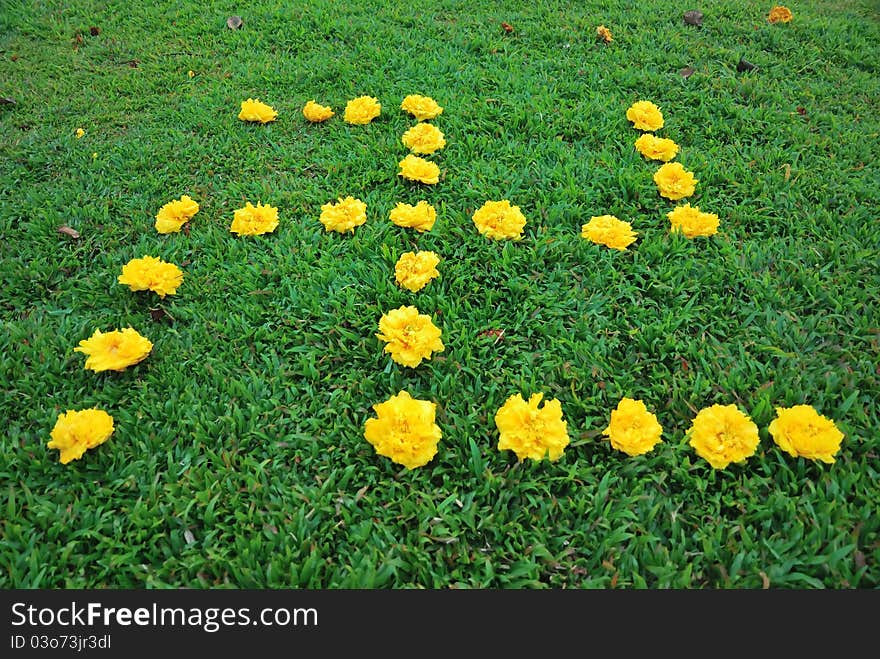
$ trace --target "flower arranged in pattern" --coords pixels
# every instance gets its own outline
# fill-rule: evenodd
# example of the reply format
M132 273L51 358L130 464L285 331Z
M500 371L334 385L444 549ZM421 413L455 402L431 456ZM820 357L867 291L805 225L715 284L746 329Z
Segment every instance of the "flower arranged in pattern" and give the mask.
M512 205L508 199L496 201L487 201L473 213L472 219L476 227L481 234L492 239L509 239L518 240L522 238L523 230L527 220L518 206Z
M402 137L402 143L413 152L419 154L430 154L445 147L446 143L443 132L433 125L425 122L421 122L405 131Z
M163 205L158 212L155 218L155 227L158 233L163 234L179 232L184 224L190 220L199 210L199 204L187 195L183 195L180 199L174 200Z
M767 20L771 23L779 23L777 22L787 23L791 21L793 17L793 15L790 9L784 6L774 6L769 12Z
M716 214L701 212L699 207L691 207L688 202L668 212L667 216L671 222L670 232L681 232L688 238L713 235L717 232L720 221Z
M629 222L622 221L612 215L592 216L590 221L582 226L581 236L590 240L594 243L604 245L610 248L626 252L626 247L636 240L637 232L633 231Z
M74 351L84 353L87 357L84 368L98 372L109 370L120 371L145 359L152 349L152 343L130 327L105 333L97 328L89 339L81 340Z
M439 272L436 267L440 261L439 255L432 251L420 251L416 252L408 252L401 255L395 266L395 279L399 285L413 292L417 292L423 288L433 279L439 276Z
M437 117L443 112L443 108L432 98L420 95L408 95L403 100L401 104L401 109L413 115L419 121L429 120Z
M569 442L566 422L563 418L561 403L556 399L547 400L539 409L543 393L533 394L527 403L519 393L509 397L495 415L495 423L500 435L498 446L498 450L512 450L520 462L525 459L542 460L547 456L551 462L560 458Z
M777 417L769 424L768 431L774 441L782 450L794 457L802 457L830 464L835 462L834 455L839 451L844 435L837 427L833 420L819 414L811 405L796 405L790 408L776 407Z
M407 391L403 390L383 402L372 406L377 418L370 418L365 422L364 433L365 438L375 449L377 454L390 458L394 462L411 469L425 465L436 455L438 444L442 436L441 430L435 422L436 404L430 401L415 399Z
M724 406L716 404L699 411L687 432L690 446L715 469L723 469L731 463L742 462L754 454L759 444L758 428L750 418L733 404Z
M175 294L183 279L183 272L175 264L165 262L158 258L146 255L141 258L132 259L122 268L122 272L118 277L118 283L129 286L132 291L138 291L149 290L155 292L161 298Z
M329 202L322 205L319 219L327 232L334 231L341 233L354 232L355 227L362 225L366 222L366 204L360 200L350 196L343 198L339 197L337 203Z
M241 103L241 109L238 118L244 121L261 123L264 124L270 122L275 121L278 113L270 106L256 99L249 98Z
M660 195L671 200L678 200L690 196L694 193L697 181L692 172L688 171L678 162L663 164L654 175L653 178L657 186Z
M643 133L635 142L636 149L646 158L667 162L673 159L679 151L679 147L673 140L666 138L659 138L650 133Z
M348 102L344 111L344 119L347 123L355 125L361 125L368 124L381 114L381 105L377 98L365 95L353 99Z
M664 120L660 108L652 102L642 100L634 103L629 107L626 113L627 119L632 122L635 129L646 131L654 131L660 129L664 124Z
M637 456L650 452L661 440L663 430L655 415L648 411L643 401L624 397L619 402L616 409L612 411L609 425L602 433L609 438L612 447L625 453L630 456Z
M278 209L270 205L262 205L259 201L256 206L247 201L245 207L235 210L233 220L229 231L241 235L259 235L272 232L278 227Z
M392 360L401 365L414 368L424 360L430 360L432 353L443 351L444 346L441 340L441 330L434 325L429 315L421 314L415 306L402 306L384 314L379 321L379 332L375 336L386 343L384 351L390 353Z
M435 208L423 200L418 202L415 206L400 202L390 211L389 216L390 220L396 225L408 228L413 228L419 232L425 232L431 230L436 221L436 212Z
M59 461L63 464L80 459L88 449L94 448L103 443L110 437L114 430L113 418L107 412L94 408L79 410L68 410L59 416L51 432L51 439L46 446L51 449L56 449L60 450Z
M324 106L317 103L313 100L309 100L302 109L302 113L308 121L315 123L323 122L331 118L335 114L330 106Z
M611 31L607 27L603 25L599 25L596 30L597 39L602 41L606 43L609 43L613 41L612 35Z
M410 154L398 163L400 170L398 174L406 179L427 184L435 184L439 181L440 167L434 163L417 156Z

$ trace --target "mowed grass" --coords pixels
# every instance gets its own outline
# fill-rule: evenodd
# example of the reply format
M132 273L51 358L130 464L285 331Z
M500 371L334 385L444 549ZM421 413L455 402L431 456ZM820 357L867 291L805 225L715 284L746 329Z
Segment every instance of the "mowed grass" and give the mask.
M2 434L0 457L0 586L31 588L301 587L306 588L875 588L880 586L880 412L878 121L880 24L875 3L794 2L792 24L768 25L769 2L705 1L702 28L683 25L684 2L251 2L241 6L242 29L228 30L229 3L155 1L116 9L112 2L11 1L0 8L0 95L17 101L0 107L0 358ZM692 240L668 232L672 202L659 197L651 177L658 166L637 154L626 108L640 98L659 104L682 163L700 179L691 203L722 218L717 236ZM443 436L436 458L410 472L375 453L362 434L372 406L403 389L436 403ZM572 441L558 463L524 461L498 449L494 413L510 395L538 393L560 399ZM761 429L761 446L747 462L716 472L688 446L685 433L698 409L717 403L738 405ZM401 135L414 121L398 108L404 95L429 94L446 109L434 123L446 134L438 186L416 186L397 177ZM766 433L776 407L810 403L846 434L835 465L785 455ZM413 370L393 364L374 335L381 314L413 303L442 329L446 350ZM112 413L117 427L109 441L66 466L45 445L59 413L93 405ZM121 373L92 373L73 348L93 331L132 326L155 343L146 361ZM642 398L664 426L664 443L638 459L614 451L601 433L621 396ZM181 265L186 275L177 295L162 300L116 283L123 263L147 254ZM521 207L528 221L521 242L493 242L479 235L469 217L486 200L503 198ZM394 284L394 261L413 247L439 253L441 278L414 295ZM606 213L631 222L640 239L624 253L593 245L579 236L582 223ZM368 222L350 235L326 234L318 220L321 205L349 194L367 202ZM281 225L269 236L239 237L227 231L234 211L248 201L278 206ZM152 225L159 207L184 193L201 204L189 233L158 235ZM439 221L424 235L392 225L387 214L397 201L435 204ZM370 126L349 126L341 120L346 100L364 94L378 97L384 110ZM280 112L272 124L250 125L236 119L241 101L253 96ZM338 113L324 125L308 125L299 111L310 98ZM613 30L613 44L596 43L599 23ZM77 240L56 231L64 224L81 233ZM737 73L741 56L759 68Z

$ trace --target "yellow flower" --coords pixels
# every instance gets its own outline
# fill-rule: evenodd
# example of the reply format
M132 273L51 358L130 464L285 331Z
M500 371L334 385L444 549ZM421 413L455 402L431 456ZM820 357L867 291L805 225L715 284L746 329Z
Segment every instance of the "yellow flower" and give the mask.
M632 122L635 128L644 131L656 131L664 125L663 117L659 107L650 101L637 101L630 106L626 113L627 119Z
M73 460L80 459L86 450L93 448L105 442L111 435L114 430L113 419L107 412L94 408L90 408L82 410L68 410L59 416L51 433L51 441L47 443L47 448L60 450L60 462L65 465Z
M494 419L500 435L498 446L498 450L513 450L520 462L526 459L540 460L547 456L551 462L558 460L569 442L566 422L563 418L561 404L556 398L546 401L541 409L537 408L543 397L543 393L536 393L526 402L520 394L511 395L496 413Z
M439 167L434 163L417 156L411 154L406 156L403 160L399 162L400 171L398 175L410 180L421 182L427 184L436 184L439 180Z
M717 232L720 220L716 214L701 212L699 207L692 207L687 203L667 213L667 216L671 222L671 232L682 232L687 238L713 235Z
M781 22L786 23L791 21L793 16L789 8L782 6L774 6L770 11L768 15L768 21L771 23Z
M109 370L120 371L145 359L149 354L152 348L152 343L131 327L104 333L97 329L89 339L81 340L74 351L85 353L87 357L84 368L99 372Z
M158 233L165 234L180 231L182 226L192 218L199 210L199 204L186 195L183 195L180 199L169 202L162 206L156 216L155 227Z
M694 193L697 181L692 172L687 171L679 162L674 163L667 163L661 166L654 175L653 179L657 185L658 189L660 195L671 200L678 200L689 196Z
M235 210L233 220L230 226L230 232L236 233L240 235L258 235L273 232L278 225L278 209L269 205L262 205L259 201L256 207L247 201L245 207Z
M403 144L415 153L422 154L430 154L440 149L444 148L446 144L443 132L433 125L426 123L419 123L409 129L403 134L402 139Z
M441 339L441 330L434 326L429 315L420 314L415 306L402 306L385 314L379 320L379 332L375 336L386 343L384 352L390 353L393 361L404 366L417 367L423 359L430 360L432 352L439 352L445 349Z
M635 142L635 146L640 153L647 158L666 162L672 160L677 154L679 147L673 140L666 138L659 138L649 133L643 133Z
M434 251L419 251L417 252L408 252L401 255L395 266L395 274L396 282L403 287L413 292L417 292L427 285L432 279L440 275L436 267L440 261L439 257Z
M443 112L443 108L436 103L432 98L419 95L408 95L403 100L401 104L401 109L413 115L419 121L429 120L437 117Z
M830 464L834 463L834 454L838 452L844 435L836 426L834 421L819 414L811 405L797 405L789 408L776 407L777 418L770 423L768 430L774 441L780 448L792 456L818 460Z
M415 399L406 391L401 391L384 402L372 406L378 417L366 420L364 431L365 439L374 446L377 454L390 458L394 462L411 469L425 465L436 455L438 443L442 435L441 430L435 422L436 404L430 401Z
M436 209L432 206L423 200L418 202L415 206L401 202L397 203L396 207L390 211L389 216L390 220L396 225L408 228L413 228L419 232L429 231L434 226L436 219Z
M238 118L244 121L264 123L263 124L276 120L277 112L270 106L255 99L248 98L247 100L241 102L241 109Z
M749 417L732 404L724 406L716 404L699 411L687 432L690 446L715 469L723 469L733 462L741 462L755 453L759 443L758 428Z
M336 231L340 233L353 232L356 227L366 223L366 204L358 199L348 196L344 198L338 198L338 203L328 203L321 206L320 222L324 225L326 231Z
M302 112L306 119L311 122L322 122L332 117L334 114L333 110L329 107L318 104L313 100L309 100L303 108Z
M599 25L596 29L597 38L603 40L605 43L609 43L613 40L611 31L603 25Z
M630 456L636 456L644 454L652 450L657 443L661 442L662 428L654 414L648 411L643 401L624 397L619 402L616 409L612 411L609 425L603 432L610 440L612 447L624 452Z
M622 221L611 215L603 215L601 216L593 216L587 224L582 225L581 236L590 240L594 243L604 245L624 252L628 246L636 240L637 232L632 231L630 222Z
M123 267L122 272L118 277L118 283L130 286L131 291L151 290L163 298L167 295L173 295L182 282L183 272L174 264L165 262L158 258L150 256L145 256L139 259L132 259Z
M85 133L84 129L80 127L76 129L75 133L75 137L78 139L83 137Z
M187 73L188 77L193 78L195 75L194 71L190 70Z
M367 124L380 115L381 109L381 105L376 97L366 96L361 96L348 101L344 113L344 119L347 123L356 125Z
M496 239L511 239L518 240L522 238L523 229L526 223L526 219L518 206L512 206L509 200L486 201L481 208L474 212L472 219L479 232L489 238Z

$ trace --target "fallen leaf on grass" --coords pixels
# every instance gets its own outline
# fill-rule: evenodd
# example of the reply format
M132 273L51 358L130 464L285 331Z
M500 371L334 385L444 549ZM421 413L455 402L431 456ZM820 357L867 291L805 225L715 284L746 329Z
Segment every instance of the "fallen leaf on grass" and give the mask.
M797 113L802 116L805 116L807 112L805 107L800 106L796 108Z
M242 26L243 22L241 17L233 15L227 18L226 23L229 29L238 29Z
M127 62L127 63L130 68L137 68L139 64L139 60L137 59L133 59Z
M101 29L96 26L91 26L89 29L91 36L97 36L100 34L100 30Z
M689 10L684 13L683 18L685 24L696 26L698 27L702 25L703 15L701 11L697 10Z
M688 67L684 68L679 71L679 75L686 79L690 77L690 76L694 74L695 70L693 67Z
M507 33L512 33L514 30L513 26L508 23L502 21L501 26Z
M864 554L860 550L856 550L853 555L855 564L858 569L862 568L866 566L866 559Z
M738 72L750 71L758 68L758 67L745 59L741 58L736 67Z
M60 226L56 229L59 233L64 234L72 238L76 239L80 237L80 233L76 230L68 226L64 225L65 226Z
M151 308L149 311L151 319L155 322L159 322L167 318L174 322L175 318L162 307L158 307L156 308Z
M760 577L761 575L762 583L762 588L765 589L769 589L771 584L769 577L767 576L765 572L761 571L759 573Z

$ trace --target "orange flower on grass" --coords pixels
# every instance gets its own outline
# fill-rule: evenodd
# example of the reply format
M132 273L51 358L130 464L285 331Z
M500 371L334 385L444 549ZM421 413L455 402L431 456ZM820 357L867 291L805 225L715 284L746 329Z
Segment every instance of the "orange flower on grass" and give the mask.
M152 348L152 343L131 327L104 333L97 329L89 339L81 340L74 351L84 353L87 357L84 368L98 372L109 370L121 371L130 366L137 364L148 356Z
M793 17L793 15L790 9L784 6L774 6L769 12L767 20L771 23L779 23L777 22L787 23L791 21Z
M94 448L103 443L110 437L114 430L113 418L105 411L94 408L79 410L68 410L59 416L51 433L51 440L47 443L47 448L60 450L59 460L63 464L80 459L88 449Z
M613 42L612 33L608 28L603 25L599 25L596 30L597 39L607 43Z

